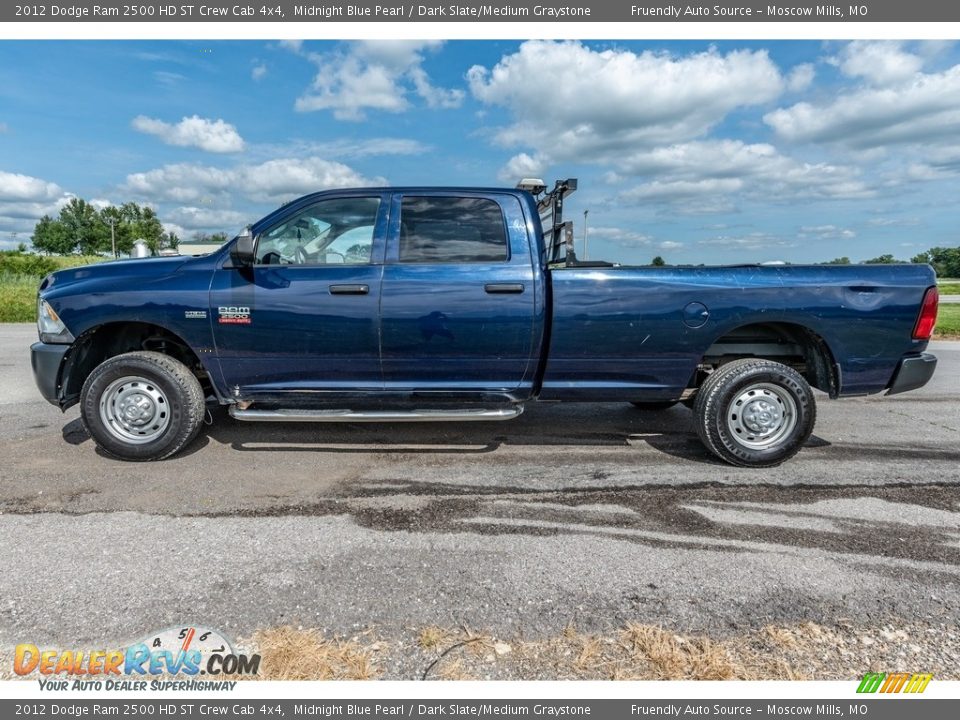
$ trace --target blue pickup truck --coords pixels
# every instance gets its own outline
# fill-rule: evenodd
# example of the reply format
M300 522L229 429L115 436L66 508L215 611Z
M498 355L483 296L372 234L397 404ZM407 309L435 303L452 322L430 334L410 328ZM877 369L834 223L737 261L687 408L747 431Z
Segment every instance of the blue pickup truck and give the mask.
M925 351L936 320L938 298L933 270L928 265L630 267L576 259L571 223L563 221L563 202L577 184L570 178L550 189L533 179L513 189L409 187L336 190L307 195L276 210L209 255L117 261L55 272L42 281L38 297L40 341L31 347L34 376L44 398L63 409L80 403L83 423L99 447L122 460L159 460L177 453L199 434L208 405L226 405L232 418L245 421L373 422L503 420L517 417L529 401L627 402L650 412L683 403L692 408L698 434L709 450L730 464L757 467L775 466L798 452L815 427L816 401L811 386L834 398L909 391L927 383L937 360Z

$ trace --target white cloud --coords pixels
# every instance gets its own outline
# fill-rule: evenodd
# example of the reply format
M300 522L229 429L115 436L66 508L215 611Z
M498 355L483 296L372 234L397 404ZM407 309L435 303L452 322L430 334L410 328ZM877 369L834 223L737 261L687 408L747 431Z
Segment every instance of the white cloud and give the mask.
M263 197L280 200L295 197L309 192L338 187L353 187L381 183L369 180L351 168L341 163L318 158L271 160L256 166L245 166L239 170L240 182L247 195L254 198Z
M849 240L856 237L856 232L848 228L843 228L830 224L825 225L811 226L802 226L799 228L798 237L802 239L825 240Z
M186 203L197 202L207 199L211 196L221 194L231 189L235 176L232 170L194 164L181 163L168 165L145 172L134 173L127 176L124 189L139 196L157 201L164 200Z
M39 202L52 200L63 195L63 191L57 184L30 176L0 171L0 201L26 201Z
M175 235L182 240L188 237L189 231L176 223L162 222L162 225L164 232Z
M765 51L739 50L724 54L714 50L683 56L648 51L638 54L624 50L594 50L578 42L528 41L516 53L504 57L492 68L474 66L466 73L472 94L484 104L507 108L513 123L498 130L494 138L503 145L525 145L534 149L546 161L602 161L626 150L691 139L704 134L736 108L765 104L779 95L784 87L784 79Z
M658 247L663 250L672 250L677 249L683 247L683 243L675 241L671 241L663 241L658 244Z
M166 144L185 147L195 147L209 152L220 153L238 152L244 150L244 142L234 126L221 119L212 120L195 115L183 118L179 123L173 124L141 115L134 118L131 124L135 130L158 137Z
M741 190L744 185L743 179L735 178L707 178L695 180L669 180L665 181L657 180L635 187L620 194L620 199L637 203L652 200L668 201L687 200L700 197L705 198L712 198Z
M908 166L906 174L910 179L919 180L942 180L960 174L960 147L949 145L932 149L926 148L917 153L923 156ZM894 181L902 179L896 177Z
M787 87L792 92L800 92L809 88L815 78L815 68L811 63L806 63L795 66L791 71L787 79Z
M796 242L787 240L774 233L758 231L743 235L733 236L717 236L699 241L697 245L751 251L788 248L796 246Z
M841 143L853 149L883 148L903 144L932 145L955 142L960 132L960 64L938 73L915 72L901 77L896 86L870 86L842 92L833 100L814 103L805 101L767 113L763 119L784 140L801 143ZM896 75L890 69L878 71L877 77L891 78Z
M0 171L0 232L17 233L25 233L24 237L18 238L17 242L28 242L30 233L38 220L45 215L56 216L61 207L68 202L73 195L64 191L58 184L27 175Z
M426 72L418 63L408 71L408 75L414 86L416 93L426 102L428 107L435 109L451 109L459 107L462 103L466 93L460 89L450 89L440 88L432 85Z
M620 200L636 203L685 203L684 212L708 212L729 209L731 203L723 197L736 194L783 201L805 198L844 199L870 197L876 191L862 180L857 169L823 162L815 163L806 162L782 155L772 145L760 143L748 144L738 140L701 140L626 154L612 161L621 173L615 179L620 184L626 184L629 176L650 178L648 181L622 191ZM704 199L695 205L689 201L699 197Z
M205 208L190 206L180 206L164 213L164 218L179 229L178 235L182 232L198 230L215 231L229 231L241 227L245 224L253 221L257 218L236 210L213 208Z
M603 239L621 246L629 248L638 247L647 247L651 245L653 240L651 236L641 233L616 227L607 227L603 226L593 227L588 227L588 232L587 234L589 239Z
M920 71L924 63L924 58L903 50L903 43L898 41L853 41L845 46L841 55L836 62L844 74L851 77L861 77L875 86L887 86L900 83L911 78Z
M268 69L266 65L261 63L254 66L251 71L251 77L253 81L259 81L263 79L268 73Z
M433 149L417 140L403 138L373 137L372 138L342 139L328 141L296 140L281 144L266 144L249 147L251 156L286 157L320 156L330 158L361 158L394 155L416 155L428 153Z
M424 52L438 48L442 43L435 41L392 41L370 40L352 43L347 50L321 54L306 51L301 44L286 44L287 48L305 57L317 66L318 71L310 88L296 100L295 109L302 112L331 110L337 119L356 121L363 119L369 110L396 113L405 111L410 107L409 94L419 96L431 108L456 108L463 102L464 92L459 89L444 89L433 85L423 67Z
M177 73L166 71L154 71L153 75L156 81L164 85L172 86L178 84L187 78L184 75Z
M917 218L901 218L879 217L868 220L867 224L872 227L909 227L921 225L921 221Z
M155 201L172 201L188 205L211 203L214 199L226 201L233 192L242 193L252 200L264 202L283 202L307 193L337 187L351 187L385 183L382 178L368 179L350 167L341 163L316 157L272 159L259 164L244 164L226 168L184 163L168 165L145 172L127 175L125 189L143 198Z
M542 161L525 153L521 153L514 156L502 167L498 173L498 178L502 181L512 185L524 178L537 177L541 177L545 168Z

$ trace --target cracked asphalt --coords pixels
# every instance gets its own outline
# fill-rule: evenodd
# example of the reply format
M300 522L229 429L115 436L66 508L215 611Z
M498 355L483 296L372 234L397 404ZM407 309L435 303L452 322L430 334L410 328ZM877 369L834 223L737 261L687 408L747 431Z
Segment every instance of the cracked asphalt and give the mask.
M734 633L774 623L903 622L956 628L960 615L960 343L931 343L941 363L931 384L915 393L832 402L819 395L819 421L808 447L781 468L753 471L724 466L699 446L687 408L645 414L626 404L535 405L511 422L380 425L240 424L222 414L184 454L162 463L128 464L99 455L73 409L64 414L40 400L30 373L28 346L36 335L32 325L0 325L0 548L0 648L26 641L68 645L134 639L161 628L193 621L244 637L255 629L290 623L347 635L369 627L388 637L429 625L463 625L493 633L539 637L558 633L569 624L588 631L605 631L635 620L689 632Z

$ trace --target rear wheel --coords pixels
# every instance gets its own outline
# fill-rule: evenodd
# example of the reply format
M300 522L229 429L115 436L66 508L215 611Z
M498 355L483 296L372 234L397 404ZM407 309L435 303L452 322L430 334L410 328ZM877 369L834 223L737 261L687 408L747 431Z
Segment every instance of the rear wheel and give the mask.
M631 404L636 408L647 411L663 411L674 407L677 403L676 401L646 402L632 401Z
M98 446L111 455L124 460L143 461L164 459L176 453L196 437L202 425L205 407L204 395L199 381L185 365L172 357L157 352L130 352L110 358L93 370L84 384L81 394L81 417L86 428Z
M708 449L725 461L735 465L753 467L768 467L777 465L796 454L812 433L816 416L816 405L812 390L804 378L795 370L783 364L763 359L744 359L722 365L705 380L696 397L694 405L698 435Z

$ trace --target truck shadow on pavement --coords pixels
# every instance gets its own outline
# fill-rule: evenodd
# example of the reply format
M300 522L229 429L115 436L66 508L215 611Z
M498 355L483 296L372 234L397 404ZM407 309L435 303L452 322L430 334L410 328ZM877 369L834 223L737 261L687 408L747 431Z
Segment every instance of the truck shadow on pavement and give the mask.
M238 452L269 453L309 452L327 454L486 455L511 447L621 448L626 449L648 447L667 456L717 467L729 467L704 448L694 430L691 412L679 406L663 412L640 412L628 406L622 409L606 405L565 405L534 408L518 419L509 422L383 423L246 423L233 420L224 411L215 411L213 423L204 426L199 437L175 457L181 459L201 451L212 441ZM942 446L927 447L913 443L894 445L887 443L836 444L812 434L798 458L846 461L866 460L931 461L960 462L960 450ZM77 446L91 439L78 418L62 426L62 437L68 443Z

